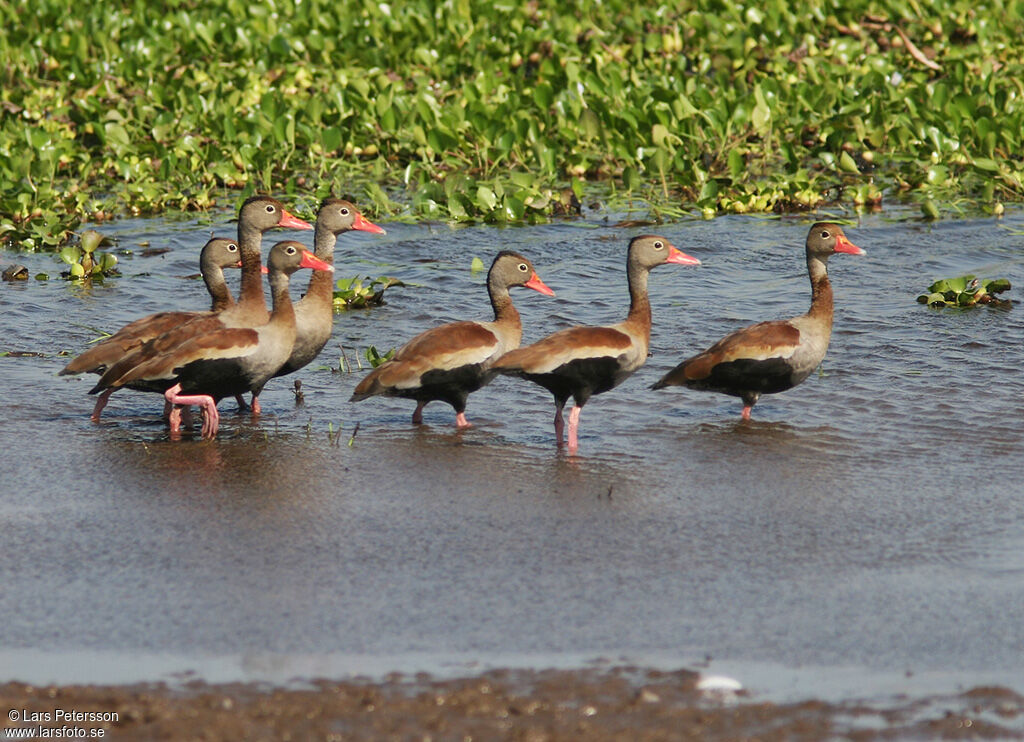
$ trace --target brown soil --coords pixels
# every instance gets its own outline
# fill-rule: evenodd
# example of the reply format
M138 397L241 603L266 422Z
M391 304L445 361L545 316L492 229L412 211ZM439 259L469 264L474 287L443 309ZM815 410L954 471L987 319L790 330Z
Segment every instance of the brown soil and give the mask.
M394 676L382 681L317 681L302 689L279 689L250 684L212 685L196 682L177 687L161 685L32 687L18 682L0 685L1 704L22 719L49 714L52 721L38 723L42 728L80 727L89 738L126 739L165 740L496 740L741 740L1024 739L1024 697L1003 688L978 688L956 696L899 702L889 706L850 704L834 705L816 700L784 705L757 701L742 694L725 699L710 699L694 689L696 674L621 668L609 671L496 671L468 679L436 680L429 677ZM116 712L118 721L70 723L52 720L57 709L85 712ZM7 719L6 728L36 725Z

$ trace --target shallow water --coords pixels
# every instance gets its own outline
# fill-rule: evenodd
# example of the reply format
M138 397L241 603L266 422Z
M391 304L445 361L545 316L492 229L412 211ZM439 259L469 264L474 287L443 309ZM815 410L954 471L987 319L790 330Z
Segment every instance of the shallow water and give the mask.
M338 242L338 275L393 275L413 285L389 290L386 307L337 316L332 342L315 364L299 373L306 402L297 407L287 378L267 387L260 421L235 415L226 401L218 441L170 441L159 418L160 398L129 392L115 394L100 425L89 422L91 379L56 377L58 369L93 338L146 312L206 305L201 283L187 280L210 227L192 222L123 221L101 228L134 250L141 241L174 248L163 256L122 260L123 277L89 291L58 281L0 285L4 350L44 355L0 358L3 538L0 549L0 680L77 681L82 667L104 681L151 679L191 669L210 679L269 679L422 669L438 672L497 665L574 666L591 659L725 670L766 695L889 694L902 675L907 693L933 691L938 678L955 685L990 681L1022 690L1024 581L1024 309L929 310L914 299L934 279L970 272L1024 284L1024 219L1019 210L1003 218L921 223L905 212L866 216L846 232L868 255L834 257L830 265L837 306L835 332L822 370L793 391L761 399L751 424L740 424L738 399L677 389L652 392L646 387L678 361L745 323L803 312L810 296L801 250L808 222L737 216L625 230L597 218L510 229L387 224L388 236L346 235ZM629 236L662 233L704 266L661 266L651 276L654 329L649 364L619 388L591 400L582 414L579 456L555 451L548 393L518 380L499 379L469 400L473 430L456 433L450 408L435 402L420 429L409 424L413 403L402 400L346 401L362 374L337 373L341 345L352 362L370 343L383 350L438 322L488 315L483 273L469 274L470 259L513 248L530 257L557 298L515 290L526 342L573 323L612 323L625 315L624 251ZM55 274L52 256L1 254L0 266L16 261ZM234 229L224 215L213 225L229 236ZM342 426L337 446L327 436Z

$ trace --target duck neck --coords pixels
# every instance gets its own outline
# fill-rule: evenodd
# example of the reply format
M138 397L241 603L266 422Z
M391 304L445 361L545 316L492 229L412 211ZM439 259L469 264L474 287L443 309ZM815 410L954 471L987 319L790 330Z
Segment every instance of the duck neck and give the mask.
M809 256L807 260L808 271L812 289L812 298L808 316L825 322L831 327L833 316L833 293L827 272L826 262L816 257Z
M272 310L269 322L276 325L294 324L295 318L294 309L289 292L289 276L282 272L274 272L268 275L268 280L270 285L272 301Z
M203 278L212 301L211 306L211 311L216 312L220 312L234 304L234 300L227 286L222 269L218 266L209 266L203 272Z
M488 282L488 289L490 300L494 314L494 321L508 332L518 336L518 340L513 347L517 346L521 336L521 320L520 315L514 306L507 286L500 284L489 275Z
M641 336L649 341L652 317L648 293L648 282L649 270L629 261L627 268L627 275L630 299L630 307L626 322L635 335Z
M238 225L238 240L242 265L241 270L241 282L239 294L239 303L251 309L256 308L266 311L266 303L263 291L261 269L261 255L262 231L241 219Z
M315 270L310 280L306 294L300 301L304 303L308 301L333 307L334 274L328 271ZM314 244L314 253L316 257L331 265L334 264L334 251L338 235L317 223L315 227Z

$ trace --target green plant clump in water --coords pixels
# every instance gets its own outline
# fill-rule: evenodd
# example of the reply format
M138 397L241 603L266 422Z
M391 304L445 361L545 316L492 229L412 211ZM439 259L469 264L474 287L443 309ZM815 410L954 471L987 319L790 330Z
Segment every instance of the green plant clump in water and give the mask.
M928 293L917 296L917 301L932 307L941 308L950 306L971 307L981 304L986 304L1008 308L1012 305L1011 299L1000 299L994 295L1011 289L1011 283L1006 279L997 279L982 281L972 274L955 278L938 280L928 287Z
M96 230L86 230L81 235L79 244L65 247L59 251L59 257L71 267L65 274L69 280L102 280L104 277L117 274L117 259L115 255L96 251L105 238Z
M208 208L258 190L317 198L340 188L375 210L421 218L527 223L576 209L586 190L603 193L613 205L644 204L657 215L809 209L837 200L868 209L894 197L918 202L929 219L941 214L937 206L964 197L986 210L1024 198L1024 55L1024 0L904 2L861 0L794 5L786 0L749 4L704 0L670 4L588 0L575 4L413 0L401 3L306 0L269 5L232 0L156 3L126 0L114 12L106 4L35 0L0 4L0 241L22 250L55 249L83 219Z
M371 345L365 350L365 357L371 366L371 367L376 368L385 362L391 360L394 356L396 352L395 347L382 354L378 350L375 346Z
M349 279L339 279L336 283L336 289L333 293L333 306L336 311L341 311L378 306L384 303L384 291L393 286L405 286L403 282L397 279L389 277L372 278L367 275L366 280L370 283L364 284L362 279L357 276Z

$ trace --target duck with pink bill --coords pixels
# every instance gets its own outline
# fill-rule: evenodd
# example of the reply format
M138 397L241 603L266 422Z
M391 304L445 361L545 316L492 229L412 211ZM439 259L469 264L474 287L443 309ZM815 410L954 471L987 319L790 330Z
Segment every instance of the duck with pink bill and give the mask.
M563 407L571 396L576 404L569 413L568 446L570 453L578 449L578 429L581 410L592 395L604 393L619 385L645 363L649 346L652 318L648 292L649 271L660 264L700 265L699 260L678 250L663 236L645 235L632 238L627 251L627 277L630 299L629 313L624 321L610 326L580 326L558 331L531 345L507 353L493 365L496 372L532 381L549 391L554 396L555 410L554 426L558 446L562 445L564 430Z
M143 360L140 350L165 334L188 325L205 328L251 327L266 323L269 316L262 288L261 265L261 246L264 232L274 228L312 229L311 225L289 213L279 201L268 196L254 196L245 201L239 211L237 249L242 271L239 301L229 303L218 309L215 301L212 311L162 312L136 320L72 360L59 374L64 375L87 372L103 375L118 367L112 376L119 377ZM98 421L102 411L114 390L110 389L101 394L94 407L91 420Z
M542 282L530 261L518 253L503 250L495 258L488 273L487 287L494 316L494 321L463 321L446 324L421 333L397 350L393 358L379 366L356 386L350 401L360 401L376 395L407 398L418 402L411 421L415 424L423 423L423 408L431 401L444 401L455 409L457 428L470 427L465 412L468 395L489 383L496 376L492 364L507 351L519 347L522 335L521 317L512 302L509 288L523 286L552 297L555 293Z
M702 352L682 362L653 385L653 389L675 386L736 396L743 401L742 420L749 420L752 409L762 394L778 393L793 388L802 382L821 364L829 345L834 316L833 293L827 270L827 261L835 253L863 255L864 251L849 241L841 227L835 223L819 222L810 228L805 244L805 255L812 291L811 305L806 313L790 319L761 322L733 332Z
M331 272L334 267L317 258L298 242L284 241L273 246L268 258L268 276L271 289L273 310L265 324L250 328L217 328L198 331L191 325L159 337L164 352L149 354L146 359L117 378L111 378L108 371L90 393L98 393L130 384L149 391L162 393L171 405L201 405L204 415L202 434L206 439L215 437L220 424L216 405L222 398L260 389L289 358L296 338L294 307L288 291L289 277L302 267Z

